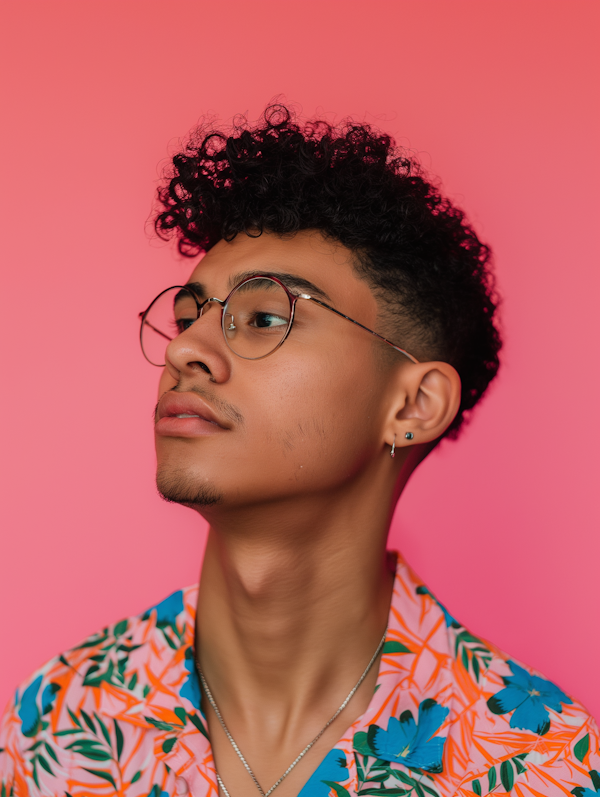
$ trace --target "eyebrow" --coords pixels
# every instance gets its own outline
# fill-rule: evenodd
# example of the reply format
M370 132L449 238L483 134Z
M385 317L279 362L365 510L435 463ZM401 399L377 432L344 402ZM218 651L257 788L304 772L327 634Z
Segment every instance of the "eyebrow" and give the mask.
M279 279L290 291L294 292L307 293L331 301L331 299L325 291L313 283L306 279L297 275L286 272L279 272L260 270L249 271L241 272L231 276L228 281L228 291L231 291L234 287L245 279L258 276L273 277ZM206 298L208 294L204 285L198 282L191 282L186 284L186 287L191 287L200 298Z

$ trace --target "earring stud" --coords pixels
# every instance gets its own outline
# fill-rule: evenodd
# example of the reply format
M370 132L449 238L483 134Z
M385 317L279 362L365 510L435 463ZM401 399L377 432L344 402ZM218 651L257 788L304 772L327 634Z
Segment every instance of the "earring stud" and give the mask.
M396 435L394 435L394 438L390 454L391 458L394 458L395 456L395 439Z
M405 438L411 440L414 438L414 434L411 432L406 432L405 434Z

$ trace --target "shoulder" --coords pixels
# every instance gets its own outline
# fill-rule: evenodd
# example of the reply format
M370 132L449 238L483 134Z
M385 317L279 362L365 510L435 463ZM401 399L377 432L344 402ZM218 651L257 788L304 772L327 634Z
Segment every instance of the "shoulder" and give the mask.
M91 766L111 758L113 751L109 748L123 746L123 734L118 722L109 727L112 714L143 703L153 689L160 688L157 679L181 665L180 659L185 656L185 649L193 640L197 585L175 592L140 614L119 621L92 635L71 649L56 656L36 671L17 689L4 714L0 731L0 793L32 794L34 786L40 789L40 780L50 775L57 777L65 758L83 752Z
M465 794L510 793L514 787L527 787L532 794L574 794L578 797L587 797L600 789L600 736L596 722L584 706L540 672L518 661L491 643L473 634L465 628L442 607L447 623L454 695L451 722L447 733L454 743L448 746L448 758L462 746L461 755L469 761L460 774ZM456 760L450 765L457 775L462 766Z
M419 635L448 674L447 689L440 698L449 711L447 719L440 731L444 738L443 772L438 775L442 793L473 794L503 793L534 794L574 794L578 797L588 797L600 790L600 737L595 720L581 703L540 672L518 661L488 641L472 633L444 607L410 569L400 571L405 587L404 595L421 597L415 615L419 623ZM411 612L412 598L402 600L402 609Z
M600 736L595 720L583 705L540 672L518 661L488 643L484 643L493 654L481 682L481 697L477 710L476 736L477 744L472 747L470 781L478 780L484 789L492 790L494 780L509 793L516 783L525 786L534 794L571 793L582 796L600 789ZM496 756L497 764L491 765L491 754Z

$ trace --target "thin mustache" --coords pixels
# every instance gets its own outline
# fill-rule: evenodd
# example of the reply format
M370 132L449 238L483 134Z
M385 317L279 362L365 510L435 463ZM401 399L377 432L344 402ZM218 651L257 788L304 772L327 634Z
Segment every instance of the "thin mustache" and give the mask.
M154 421L157 421L158 404L160 403L160 398L168 392L173 392L177 393L184 392L193 392L203 398L219 412L223 416L235 424L242 426L245 424L244 418L237 408L205 389L195 386L190 387L184 390L177 386L162 394L155 407L154 414Z

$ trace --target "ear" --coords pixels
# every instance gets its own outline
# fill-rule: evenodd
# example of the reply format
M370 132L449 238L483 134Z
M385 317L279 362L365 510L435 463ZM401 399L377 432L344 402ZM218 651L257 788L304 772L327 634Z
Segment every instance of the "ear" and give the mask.
M384 439L386 444L391 446L395 438L396 447L406 446L433 442L440 437L452 422L459 409L461 397L461 380L455 368L448 363L436 361L432 362L404 364L396 373L393 381L390 408L387 419Z

